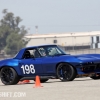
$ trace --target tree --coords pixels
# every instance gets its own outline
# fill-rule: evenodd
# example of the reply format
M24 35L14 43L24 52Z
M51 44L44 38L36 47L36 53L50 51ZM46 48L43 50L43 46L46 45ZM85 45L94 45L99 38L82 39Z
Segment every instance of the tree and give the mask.
M25 46L27 42L23 40L24 35L27 33L27 29L26 31L25 26L19 26L19 25L22 20L19 16L13 16L15 15L11 12L8 12L7 9L4 9L2 12L4 16L3 17L0 21L0 51L3 50L4 50L6 54L9 54L14 53L14 54L18 52L21 48Z

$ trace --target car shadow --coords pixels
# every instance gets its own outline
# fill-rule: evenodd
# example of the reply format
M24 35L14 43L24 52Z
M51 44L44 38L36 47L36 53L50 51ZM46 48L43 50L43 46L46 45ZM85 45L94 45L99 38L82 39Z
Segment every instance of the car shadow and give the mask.
M59 81L61 80L55 81L48 81L44 83L50 83L63 82L73 82L78 81L76 82L85 81L92 81L93 79L83 79L79 80L78 78L72 81ZM98 81L100 80L99 78ZM95 81L96 80L94 80L94 81Z
M22 84L15 84L15 85L26 85L26 84L35 84L34 82L33 83L22 83ZM0 85L0 86L12 86L12 85L4 85L2 84L2 85ZM14 85L13 86L14 86Z
M88 81L92 81L93 79L89 78L91 79L83 79L85 78L81 79L76 78L75 80L71 81L61 81L58 79L56 80L55 78L53 82L53 78L52 81L48 81L44 83L40 83L42 84L51 83L64 82L73 82L77 81L75 82ZM29 83L27 83L15 84L16 85L24 85L31 84L35 84L34 80L33 82ZM0 85L1 86L12 86L10 85L2 85L4 84ZM99 81L100 79L96 79ZM95 81L96 80L94 80L94 81Z

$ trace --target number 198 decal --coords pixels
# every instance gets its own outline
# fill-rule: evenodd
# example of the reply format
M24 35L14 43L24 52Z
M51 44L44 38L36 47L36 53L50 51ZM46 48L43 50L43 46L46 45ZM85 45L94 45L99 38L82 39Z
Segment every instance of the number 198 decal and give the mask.
M34 65L30 64L32 65L22 65L21 67L23 71L23 74L34 74L35 72Z

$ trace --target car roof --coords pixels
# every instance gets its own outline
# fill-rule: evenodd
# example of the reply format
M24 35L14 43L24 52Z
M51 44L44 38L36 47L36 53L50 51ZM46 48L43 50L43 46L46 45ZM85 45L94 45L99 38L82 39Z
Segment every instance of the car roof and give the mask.
M28 49L35 48L43 46L58 46L54 44L46 44L44 45L40 45L27 47L23 48L24 49Z
M22 56L25 50L35 48L43 46L58 46L53 44L51 45L46 45L48 44L44 45L40 45L28 47L23 48L16 54L14 58L17 59L23 58L22 57Z
M17 59L21 59L23 55L23 53L27 50L40 47L45 46L45 47L48 46L58 46L55 44L46 44L44 45L40 45L28 47L23 48L16 54L14 58Z

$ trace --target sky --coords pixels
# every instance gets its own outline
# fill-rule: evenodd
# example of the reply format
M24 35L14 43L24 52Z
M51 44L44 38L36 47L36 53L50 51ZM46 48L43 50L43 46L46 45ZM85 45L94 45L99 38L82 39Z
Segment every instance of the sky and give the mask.
M13 12L15 16L20 16L23 20L20 24L20 26L23 25L28 29L28 32L32 34L36 33L36 29L35 26L38 26L38 33L42 34L42 33L46 34L47 33L58 33L75 32L79 32L96 31L100 31L100 0L0 0L0 18L1 20L3 16L2 14L2 10L4 9L8 9L8 12Z

